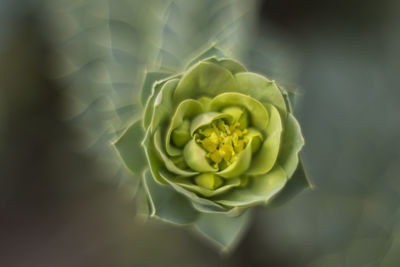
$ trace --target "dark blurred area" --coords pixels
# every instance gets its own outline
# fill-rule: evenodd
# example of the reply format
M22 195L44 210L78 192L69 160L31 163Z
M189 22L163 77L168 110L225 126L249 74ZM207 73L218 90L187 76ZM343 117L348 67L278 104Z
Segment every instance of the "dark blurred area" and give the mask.
M75 149L83 137L63 114L69 103L64 92L69 85L51 77L55 48L43 19L46 2L2 0L0 7L0 266L222 266L316 266L400 266L400 180L400 115L398 78L400 66L400 4L396 1L361 1L273 0L260 2L256 11L258 15L255 36L264 36L267 41L258 45L266 54L285 56L296 63L296 83L301 93L296 107L306 140L304 155L307 168L316 187L314 191L306 193L280 209L258 211L247 235L230 257L222 257L186 230L150 220L144 223L135 216L137 208L134 199L115 181L106 177L108 173L93 154L80 153ZM283 68L277 63L264 61L258 52L249 52L248 63L250 70L274 76L276 68ZM269 51L270 47L280 47Z

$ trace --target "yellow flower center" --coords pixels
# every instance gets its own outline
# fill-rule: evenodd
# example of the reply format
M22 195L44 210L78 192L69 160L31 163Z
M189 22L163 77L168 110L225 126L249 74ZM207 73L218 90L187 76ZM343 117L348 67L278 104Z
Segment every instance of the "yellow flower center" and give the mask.
M245 135L248 131L247 129L239 129L240 123L236 122L232 125L227 125L224 120L220 119L215 121L210 125L203 127L196 131L196 142L202 146L207 152L206 157L209 158L215 168L223 169L232 164L237 158L236 154L241 152L245 147L249 140Z

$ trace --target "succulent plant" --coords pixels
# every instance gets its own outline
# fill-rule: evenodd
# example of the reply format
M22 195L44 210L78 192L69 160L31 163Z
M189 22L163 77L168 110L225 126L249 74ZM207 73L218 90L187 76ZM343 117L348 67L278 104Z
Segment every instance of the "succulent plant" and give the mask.
M259 74L250 72L240 63L232 59L223 57L217 48L212 47L189 63L187 70L177 74L158 72L147 73L142 91L142 101L145 107L142 118L132 123L114 143L127 168L136 174L142 174L150 215L175 224L192 226L223 249L227 250L233 247L249 221L250 211L254 206L265 206L286 202L293 194L310 186L299 157L304 141L299 124L293 114L288 94L273 81Z

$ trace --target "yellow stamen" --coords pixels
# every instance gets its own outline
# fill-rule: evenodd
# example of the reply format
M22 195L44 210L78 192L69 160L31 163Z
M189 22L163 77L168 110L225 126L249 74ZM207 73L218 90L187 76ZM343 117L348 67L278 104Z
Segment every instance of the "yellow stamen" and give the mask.
M196 142L200 144L207 152L206 157L209 158L213 165L213 167L221 169L231 165L237 158L236 154L242 152L248 142L248 138L244 135L249 131L246 129L240 130L240 123L236 122L228 126L224 120L220 119L198 130L196 134Z

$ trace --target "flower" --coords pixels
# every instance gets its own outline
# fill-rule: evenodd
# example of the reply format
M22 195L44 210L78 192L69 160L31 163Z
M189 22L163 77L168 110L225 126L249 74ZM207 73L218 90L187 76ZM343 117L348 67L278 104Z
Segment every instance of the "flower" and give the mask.
M300 127L293 113L287 92L279 87L276 82L256 73L248 72L243 65L232 59L213 56L207 57L217 48L211 48L206 53L194 60L186 71L178 74L148 73L141 98L146 101L143 118L134 122L114 144L128 168L137 173L148 167L143 174L143 183L150 209L150 214L163 220L179 224L191 224L198 230L224 248L229 248L238 238L248 221L249 209L257 205L265 205L286 201L287 196L295 191L309 186L302 164L299 164L299 153L304 144Z

